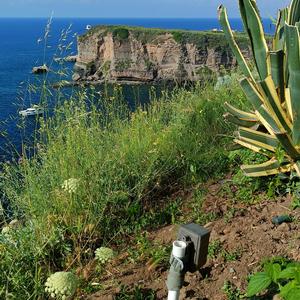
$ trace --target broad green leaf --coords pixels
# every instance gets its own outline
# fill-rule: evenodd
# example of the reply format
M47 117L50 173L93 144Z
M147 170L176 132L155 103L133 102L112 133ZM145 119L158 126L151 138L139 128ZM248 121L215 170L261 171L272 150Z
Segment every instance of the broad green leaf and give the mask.
M280 296L281 296L286 300L299 300L300 298L300 286L296 285L297 284L293 281L292 281L288 283L280 289Z
M269 263L264 266L265 271L272 280L272 281L276 282L279 276L281 271L281 267L280 264L276 263Z
M289 267L287 268L280 272L280 273L278 277L280 279L292 279L296 278L297 274L296 275L297 270L299 272L296 267Z
M285 296L286 300L300 300L300 287L296 288L295 288L291 290L290 291L286 296L286 298Z
M247 297L252 297L268 288L272 282L271 278L264 272L260 272L251 276L247 290Z

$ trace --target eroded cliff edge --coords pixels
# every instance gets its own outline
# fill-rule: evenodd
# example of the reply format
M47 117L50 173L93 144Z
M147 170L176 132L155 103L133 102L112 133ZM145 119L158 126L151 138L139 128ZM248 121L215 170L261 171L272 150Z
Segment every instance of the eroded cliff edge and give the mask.
M193 81L200 80L224 68L230 69L236 66L236 61L228 45L222 32L215 32L167 30L142 28L118 26L98 26L93 28L84 35L78 37L78 57L74 69L73 81L97 81L106 79L110 81L125 81L150 82L163 80L180 81ZM237 33L237 40L246 57L250 56L248 41L244 35Z

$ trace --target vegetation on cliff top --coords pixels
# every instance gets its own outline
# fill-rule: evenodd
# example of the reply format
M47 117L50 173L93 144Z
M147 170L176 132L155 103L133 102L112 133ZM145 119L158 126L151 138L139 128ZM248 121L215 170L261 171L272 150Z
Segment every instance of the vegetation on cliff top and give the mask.
M96 26L91 29L84 34L78 37L79 41L83 42L92 35L97 34L100 36L105 36L109 33L113 34L114 38L121 40L124 40L128 38L131 33L136 39L137 39L144 43L159 43L159 36L169 34L173 35L174 40L180 44L189 43L197 45L198 48L211 47L221 47L225 49L229 49L228 43L225 38L224 34L222 32L206 31L178 30L170 30L155 28L149 28L129 26L111 25L102 25L100 26ZM247 48L249 44L248 37L244 33L236 32L235 34L238 42L241 48Z

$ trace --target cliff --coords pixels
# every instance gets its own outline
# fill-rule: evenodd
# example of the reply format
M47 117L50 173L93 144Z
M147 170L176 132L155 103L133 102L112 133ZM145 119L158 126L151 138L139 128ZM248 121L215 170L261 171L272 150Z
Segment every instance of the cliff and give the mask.
M223 68L230 69L236 66L236 61L231 52L222 32L187 31L154 29L120 26L98 26L93 28L84 35L78 37L78 57L74 69L73 81L96 81L106 79L112 81L130 81L147 82L163 80L190 81L195 81L211 75L219 71ZM237 39L243 52L248 56L250 52L247 38L242 34L237 34Z

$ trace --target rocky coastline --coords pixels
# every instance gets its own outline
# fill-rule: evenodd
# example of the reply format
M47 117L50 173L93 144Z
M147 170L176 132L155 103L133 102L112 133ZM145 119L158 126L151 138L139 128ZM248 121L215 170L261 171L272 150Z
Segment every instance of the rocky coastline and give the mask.
M91 29L84 35L78 37L78 52L73 75L73 85L95 83L100 83L104 81L128 83L133 84L158 82L162 81L193 82L214 77L226 70L235 68L237 63L229 48L222 32L214 32L171 30L154 29L118 26L98 26ZM242 34L236 33L238 42L246 57L250 57L251 55L247 38Z

